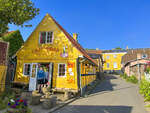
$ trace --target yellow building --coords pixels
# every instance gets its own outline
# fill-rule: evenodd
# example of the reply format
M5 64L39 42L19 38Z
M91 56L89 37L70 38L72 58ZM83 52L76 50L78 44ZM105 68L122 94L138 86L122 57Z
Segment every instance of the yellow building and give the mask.
M37 81L37 74L41 66L43 68L44 72L46 72L48 77L47 78L48 83L49 87L57 91L58 90L63 90L63 91L67 90L75 92L78 92L85 88L85 86L89 84L96 79L96 71L97 65L96 63L87 53L81 46L78 42L77 39L77 34L73 33L73 37L60 26L49 14L46 14L46 15L36 28L29 37L20 50L16 53L17 59L17 64L15 78L14 83L20 83L29 84L29 91L32 91L37 89L38 82Z
M104 72L115 72L120 73L121 69L121 62L122 56L126 54L127 53L126 50L105 50L107 51L103 51L102 55L103 53L103 62L104 60L103 68Z

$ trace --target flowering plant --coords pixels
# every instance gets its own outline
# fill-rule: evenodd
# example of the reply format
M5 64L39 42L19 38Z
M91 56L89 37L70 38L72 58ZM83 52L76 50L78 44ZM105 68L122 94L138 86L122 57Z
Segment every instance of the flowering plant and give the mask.
M144 69L146 73L150 73L150 62L146 62L148 63L144 65Z
M8 104L9 107L11 108L22 109L27 108L27 102L26 101L21 99L18 99L14 100L12 98Z

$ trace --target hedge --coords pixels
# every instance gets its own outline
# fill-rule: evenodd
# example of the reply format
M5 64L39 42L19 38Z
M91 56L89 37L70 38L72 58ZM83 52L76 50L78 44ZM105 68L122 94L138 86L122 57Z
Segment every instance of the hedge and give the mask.
M8 56L11 57L15 54L22 45L24 42L23 38L22 37L19 30L12 32L7 34L7 35L2 36L4 37L0 37L0 39L2 39L4 41L9 42L9 51Z

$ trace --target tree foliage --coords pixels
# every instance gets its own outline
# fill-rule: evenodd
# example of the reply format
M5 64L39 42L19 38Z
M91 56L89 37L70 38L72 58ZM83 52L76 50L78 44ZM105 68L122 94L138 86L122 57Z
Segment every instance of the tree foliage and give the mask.
M5 35L2 37L0 38L4 41L9 42L9 52L8 53L9 57L13 56L18 50L22 45L24 42L24 41L21 35L19 30L15 31L6 35Z
M122 48L121 47L117 47L113 50L122 50Z
M23 26L24 23L30 20L36 16L38 13L39 15L39 9L34 7L34 4L29 0L0 0L0 33L6 32L4 31L8 29L7 28L8 24L12 24L19 25Z

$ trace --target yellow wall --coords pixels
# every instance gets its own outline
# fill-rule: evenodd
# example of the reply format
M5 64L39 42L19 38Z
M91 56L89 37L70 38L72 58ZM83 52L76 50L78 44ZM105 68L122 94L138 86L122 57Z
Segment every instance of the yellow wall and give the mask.
M5 87L5 80L6 78L7 66L1 65L0 66L0 92L4 91Z
M103 68L104 72L106 70L121 70L121 62L122 56L126 54L125 52L120 53L122 52L118 53L103 53L103 57L104 63ZM114 62L118 63L117 64L117 68L114 68ZM109 68L107 68L107 63L109 63ZM114 55L116 55L116 58L114 58ZM107 56L109 56L109 59L107 59Z
M89 66L84 66L87 64L83 63L81 65L82 70L81 68L81 84L82 88L89 84L95 80L96 80L96 67L91 65Z
M15 78L15 82L21 82L28 83L29 81L29 77L23 75L23 69L24 63L50 63L50 62L54 63L53 82L53 87L62 88L70 88L77 89L77 81L76 64L76 60L79 55L81 55L81 54L72 44L64 34L56 25L52 20L50 16L48 15L47 14L44 18L34 31L27 40L23 47L17 52L17 65ZM69 75L67 69L67 76L65 77L59 77L58 74L58 63L65 63L67 64L69 62L73 62L75 63L74 68L74 75L72 76ZM53 31L54 35L54 39L52 44L39 44L39 33L42 31ZM63 54L63 48L66 47L66 50L68 54L68 57L66 58L61 57L62 52Z

